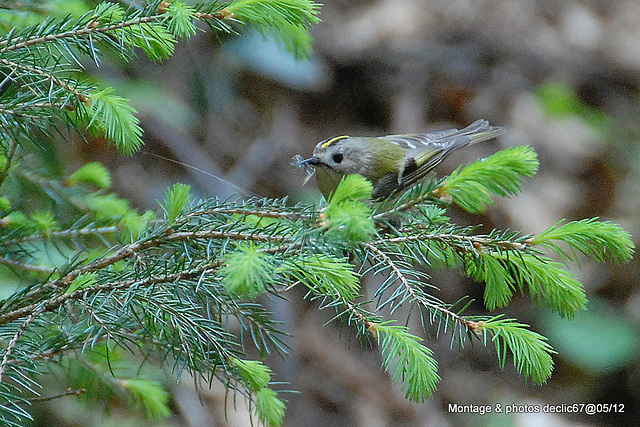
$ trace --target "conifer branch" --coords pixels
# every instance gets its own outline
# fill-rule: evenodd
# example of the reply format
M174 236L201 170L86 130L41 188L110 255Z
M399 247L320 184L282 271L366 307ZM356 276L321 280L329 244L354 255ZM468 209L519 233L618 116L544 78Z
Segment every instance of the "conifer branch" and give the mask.
M429 202L437 203L440 202L440 192L443 184L442 181L433 181L426 183L419 183L399 196L397 200L392 200L396 195L392 195L390 200L385 201L378 207L378 211L372 218L377 221L387 218L392 218L399 214L411 211L414 208Z
M136 256L139 252L153 248L160 247L168 242L181 241L186 241L198 239L212 239L266 242L273 241L285 241L282 239L279 240L273 236L258 233L224 232L210 230L211 231L177 232L153 239L132 243L121 248L111 255L97 260L73 271L68 273L63 277L51 283L53 287L62 286L66 286L81 274L102 269L130 257ZM273 248L269 250L279 251L288 249L290 246L285 245L283 248Z
M32 36L28 38L5 39L0 41L0 54L40 44L67 39L75 39L96 34L107 34L127 28L165 20L171 18L165 12L165 10L159 10L157 14L139 17L125 21L116 23L102 23L99 21L100 15L93 15L87 22L83 28L77 28L68 31L40 36ZM212 13L202 12L194 12L193 16L201 20L237 20L236 16L229 8L225 8L220 11ZM234 8L241 11L243 4ZM311 16L307 18L314 20Z
M0 113L10 116L14 116L18 118L33 119L37 120L42 118L39 115L33 114L24 113L19 110L26 109L30 108L37 109L49 110L58 107L68 109L73 108L71 104L57 103L30 102L28 103L18 103L14 104L12 109L6 108L6 104L0 104Z
M16 405L23 402L35 403L39 403L46 402L58 399L63 397L70 396L79 396L88 392L86 389L74 389L68 388L65 392L50 396L44 397L36 397L26 398L23 400L16 400L4 403L2 404L6 406L11 406Z
M12 338L7 345L1 362L0 363L0 383L2 383L3 377L9 361L11 355L16 348L19 340L22 336L27 330L29 326L33 323L40 314L44 312L44 304L40 303L38 307L36 307L26 320L22 323Z
M6 108L6 104L0 104L0 114L8 116L14 116L18 118L33 119L39 119L40 117L32 114L22 113L14 109ZM27 104L17 104L16 107L21 108L27 106ZM42 107L48 109L53 107L53 104L50 104L45 107ZM35 107L38 108L38 106Z
M8 258L0 258L0 264L2 264L14 268L22 270L29 271L36 273L41 273L48 274L55 273L56 269L48 267L33 265L26 263L22 263L18 261Z
M472 212L481 212L498 196L511 196L520 190L521 178L535 174L539 163L531 147L514 147L459 168L446 179L431 179L383 202L371 204L372 183L357 175L345 177L324 208L266 199L194 201L188 185L177 184L168 190L161 213L135 211L125 200L108 191L112 181L105 167L96 163L85 165L66 179L41 174L29 157L18 163L17 146L37 128L47 133L58 118L69 126L105 136L127 155L142 144L142 128L133 108L111 90L76 79L86 56L98 64L104 44L127 61L138 48L154 61L172 56L174 45L196 34L195 20L205 21L216 32L235 33L233 24L251 24L263 34L272 34L296 55L307 55L311 46L307 28L317 20L318 3L306 0L239 0L195 6L157 1L138 9L104 3L80 18L67 17L8 33L0 43L0 65L12 70L2 83L12 87L0 94L0 112L4 149L0 171L0 235L1 265L28 271L29 284L0 302L0 335L8 340L0 364L0 387L6 402L0 405L0 422L29 418L27 397L39 384L36 378L45 362L81 364L91 377L152 413L167 413L166 392L148 380L120 376L103 368L111 358L83 359L86 349L128 350L149 362L154 351L176 371L187 369L195 378L220 379L229 390L242 392L263 424L281 425L285 404L271 388L271 370L261 362L243 358L254 347L261 356L272 350L286 354L285 334L257 297L268 293L275 295L302 284L308 291L306 297L336 311L333 319L355 328L358 337L377 338L385 368L411 399L420 402L432 394L439 380L436 360L419 335L437 322L438 333L452 327L452 343L476 336L495 345L501 369L510 353L518 372L541 384L551 375L554 351L545 338L510 318L462 315L471 302L464 296L451 305L428 292L436 288L425 270L432 267L461 268L463 273L485 284L484 303L488 310L507 305L515 292L526 288L532 297L567 317L586 306L586 295L580 282L565 267L582 255L597 261L626 262L635 251L630 235L615 223L594 219L560 222L538 236L495 230L487 234L474 234L477 228L456 226L446 215L450 201ZM424 331L415 335L405 326L392 326L374 312L389 307L388 316L397 315L399 306L418 310ZM2 185L10 175L36 189L34 198L52 209L32 208L12 186ZM386 276L369 302L360 293L360 277L369 273ZM41 267L40 243L61 251L54 268ZM227 318L238 319L239 331L228 326ZM555 261L543 253L558 253L565 265Z
M389 266L393 275L399 280L402 286L407 293L411 297L411 301L415 301L424 306L431 311L435 311L441 313L446 318L451 318L462 325L466 326L466 322L464 318L440 305L432 303L418 295L417 291L409 282L401 270L391 258L383 251L373 244L370 243L365 246L373 255L384 263Z
M87 102L87 96L81 92L72 87L67 82L40 68L16 62L0 57L0 63L8 66L14 69L20 69L36 75L42 76L50 81L54 84L73 94L80 102ZM42 104L36 104L38 105L42 106Z
M166 19L166 16L162 14L157 15L143 16L133 19L113 24L104 22L102 25L98 20L99 16L95 15L87 22L84 28L79 28L59 33L48 34L43 36L33 36L27 39L8 39L0 41L0 54L40 44L67 39L75 39L96 34L106 34L127 28L158 21ZM195 16L202 19L226 19L229 17L222 13L216 14L196 13Z
M288 219L292 220L303 219L312 219L317 216L317 213L313 213L293 212L289 210L284 210L280 211L272 209L268 209L262 210L263 209L246 208L242 207L238 208L224 206L219 208L209 209L202 211L194 212L190 213L187 217L199 216L203 214L211 214L234 215L234 214L246 216L253 216L277 219Z
M412 234L381 240L375 243L407 243L421 241L438 241L457 246L460 249L465 251L470 250L480 250L485 246L498 247L507 250L516 250L520 251L528 249L528 245L519 241L492 239L491 237L457 234L445 232L439 232L437 233L426 233ZM413 233L413 230L407 229L400 230L405 232Z
M143 288L158 284L178 282L182 280L197 278L209 272L220 268L226 263L226 259L222 258L201 265L196 268L191 268L167 275L151 276L141 279L133 279L121 281L115 281L94 285L52 297L41 302L28 305L0 315L0 326L10 322L33 314L42 305L42 312L50 312L57 309L69 300L81 300L99 293L127 289L132 287ZM133 245L129 248L125 247L111 256L100 261L72 271L62 278L53 281L47 286L55 288L70 284L77 277L88 272L100 270L135 254L141 250L141 245ZM263 252L270 254L285 252L297 247L300 243L294 243L263 249ZM244 234L242 238L239 233L229 233L228 236L233 236L241 239L246 237L250 241L251 234ZM149 248L159 245L159 241L151 241Z
M16 245L28 242L37 241L47 239L61 239L72 238L81 236L100 235L117 233L123 230L123 226L106 226L104 227L93 227L78 229L71 229L52 232L46 236L39 234L33 234L14 239L8 240L2 243L6 246Z
M56 395L44 397L39 397L27 398L26 400L33 403L39 403L46 402L58 399L63 397L70 396L79 396L86 393L88 391L85 389L73 389L69 388L64 392Z

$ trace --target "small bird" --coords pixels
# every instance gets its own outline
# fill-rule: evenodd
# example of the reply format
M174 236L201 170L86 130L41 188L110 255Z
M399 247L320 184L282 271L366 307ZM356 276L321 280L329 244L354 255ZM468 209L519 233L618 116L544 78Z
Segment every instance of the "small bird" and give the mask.
M297 156L294 164L307 170L310 176L315 171L318 187L326 199L336 188L342 177L349 174L361 174L373 184L372 199L383 200L394 194L398 194L423 178L446 158L453 151L463 147L493 138L504 133L506 129L499 126L492 126L485 120L479 119L463 129L450 129L421 134L407 134L376 137L352 137L344 135L332 137L317 144L311 157L307 159ZM309 171L310 165L315 170Z

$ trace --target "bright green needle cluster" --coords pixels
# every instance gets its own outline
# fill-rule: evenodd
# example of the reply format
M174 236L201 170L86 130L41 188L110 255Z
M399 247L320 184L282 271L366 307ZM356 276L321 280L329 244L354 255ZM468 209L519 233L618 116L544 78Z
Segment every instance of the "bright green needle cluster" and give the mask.
M450 196L454 202L469 212L483 212L487 206L493 204L490 194L496 194L502 196L515 195L520 189L521 185L520 176L529 177L535 174L539 165L535 151L530 147L520 146L503 150L487 158L478 160L468 165L457 168L448 178L439 192Z

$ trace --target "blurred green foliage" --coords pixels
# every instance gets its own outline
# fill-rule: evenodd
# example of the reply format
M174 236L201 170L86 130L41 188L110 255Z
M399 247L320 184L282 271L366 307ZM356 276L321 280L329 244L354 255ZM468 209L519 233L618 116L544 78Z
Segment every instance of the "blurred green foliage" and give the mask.
M591 297L586 311L577 313L573 323L553 316L545 316L540 320L546 334L559 352L561 358L587 373L595 375L605 375L623 369L635 360L640 350L640 334L634 321L622 311L608 303L595 297Z
M583 120L591 127L603 137L609 136L613 128L613 119L603 111L597 108L585 104L571 87L561 82L548 82L538 86L535 93L545 113L550 116L558 119L574 117Z

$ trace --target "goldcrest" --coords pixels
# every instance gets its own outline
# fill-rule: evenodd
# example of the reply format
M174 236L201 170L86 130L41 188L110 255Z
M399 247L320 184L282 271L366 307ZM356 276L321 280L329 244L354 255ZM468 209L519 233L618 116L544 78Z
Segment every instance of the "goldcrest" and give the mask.
M342 177L349 174L360 174L373 183L373 199L382 200L393 194L398 194L422 179L451 153L460 148L493 138L504 133L506 128L491 125L485 120L477 120L462 130L450 129L421 134L407 134L376 137L352 137L344 135L332 137L317 144L311 157L307 159L297 156L295 164L306 169L310 175L315 171L318 187L326 199L336 188Z

